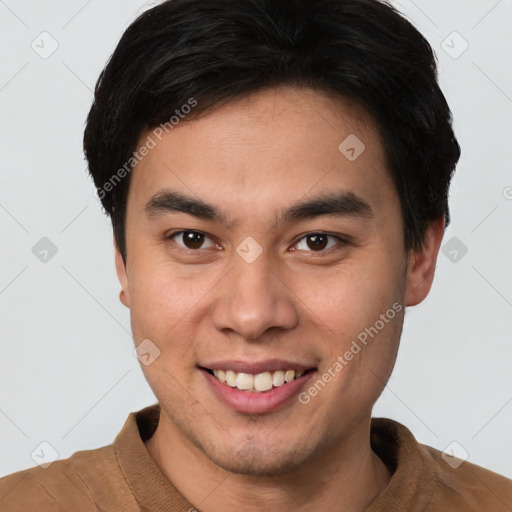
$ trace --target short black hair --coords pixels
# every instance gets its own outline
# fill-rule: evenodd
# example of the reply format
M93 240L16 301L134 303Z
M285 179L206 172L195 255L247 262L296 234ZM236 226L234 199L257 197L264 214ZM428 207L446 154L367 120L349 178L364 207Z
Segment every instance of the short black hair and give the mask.
M460 148L452 129L452 115L438 84L436 58L430 45L417 29L390 5L378 0L168 0L139 16L126 30L96 84L94 102L88 116L84 137L85 154L104 209L111 217L116 244L126 262L125 218L130 171L136 161L133 154L142 133L163 123L172 128L172 120L184 105L195 104L189 118L262 89L284 85L311 88L355 102L367 112L379 131L384 147L388 168L399 195L403 217L405 249L422 247L426 227L444 214L446 225L449 221L448 194L450 181L460 154Z

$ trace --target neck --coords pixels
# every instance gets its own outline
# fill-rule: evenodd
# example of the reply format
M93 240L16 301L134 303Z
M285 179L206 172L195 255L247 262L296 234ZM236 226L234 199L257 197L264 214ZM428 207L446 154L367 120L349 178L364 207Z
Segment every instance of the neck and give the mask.
M247 512L266 510L292 511L300 507L303 511L324 510L334 510L342 506L343 512L362 512L372 503L388 484L391 477L389 470L371 448L369 440L370 418L366 419L334 446L330 446L321 454L292 473L272 476L250 476L231 473L217 466L180 433L174 424L162 414L156 432L145 444L149 453L164 474L187 500L204 512L215 512L220 510L241 509Z

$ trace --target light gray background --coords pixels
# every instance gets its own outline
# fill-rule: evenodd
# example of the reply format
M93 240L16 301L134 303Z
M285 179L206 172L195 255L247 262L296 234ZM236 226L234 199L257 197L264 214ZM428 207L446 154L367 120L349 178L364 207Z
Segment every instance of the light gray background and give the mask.
M8 0L0 1L0 158L0 476L35 465L30 453L46 440L65 458L78 450L96 448L111 443L130 412L156 402L133 355L128 312L118 300L119 287L114 270L111 230L87 175L81 145L85 118L92 100L92 90L99 73L127 25L151 3L134 0ZM469 455L469 460L512 478L512 346L511 339L512 317L512 175L510 168L512 141L512 43L510 35L511 0L401 0L396 4L428 38L438 54L441 84L454 114L456 132L464 152L450 194L453 219L443 243L457 237L469 250L454 263L441 253L432 293L425 303L408 311L403 338L394 374L375 408L374 415L394 418L410 428L419 441L443 450L455 440ZM40 238L48 237L59 250L44 264L31 251ZM31 48L32 41L47 52L53 42L42 31L47 31L60 45L46 60ZM456 30L470 46L459 58L454 58L465 46Z

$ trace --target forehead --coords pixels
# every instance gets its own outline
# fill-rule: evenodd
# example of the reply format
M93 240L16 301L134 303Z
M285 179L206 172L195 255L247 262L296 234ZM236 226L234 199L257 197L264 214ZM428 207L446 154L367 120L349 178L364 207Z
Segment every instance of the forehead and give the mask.
M146 156L134 167L131 178L129 202L135 203L140 211L150 196L165 188L169 188L208 199L210 203L219 205L227 212L251 209L253 215L268 208L282 206L303 197L333 190L342 190L362 196L369 202L382 202L394 195L394 188L385 165L385 155L379 135L372 121L361 109L345 100L315 90L281 87L261 91L231 102L206 114L183 119L158 137L150 130L142 134L139 141L141 146L151 137L156 143Z

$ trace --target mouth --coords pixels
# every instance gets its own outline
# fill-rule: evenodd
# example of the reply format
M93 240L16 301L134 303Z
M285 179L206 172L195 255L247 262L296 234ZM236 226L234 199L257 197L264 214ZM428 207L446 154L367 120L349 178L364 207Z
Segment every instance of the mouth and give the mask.
M257 393L264 393L276 388L283 386L300 378L307 373L314 370L313 368L305 370L284 369L273 371L266 371L256 374L240 372L229 370L202 368L205 371L217 379L220 383L242 391Z
M269 413L294 402L291 400L297 396L310 380L316 371L317 367L294 364L284 361L268 361L264 363L249 364L234 362L229 362L207 365L198 367L205 379L210 389L221 402L236 412L247 414L258 414Z

